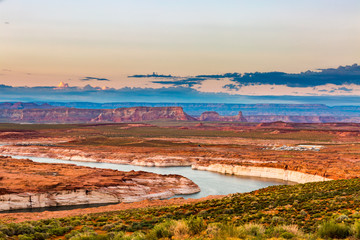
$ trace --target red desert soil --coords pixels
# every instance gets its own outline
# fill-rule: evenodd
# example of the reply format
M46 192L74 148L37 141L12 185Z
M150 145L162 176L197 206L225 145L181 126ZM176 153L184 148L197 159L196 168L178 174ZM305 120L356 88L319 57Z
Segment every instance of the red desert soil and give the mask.
M65 129L41 129L24 135L10 134L1 139L5 142L20 143L30 142L43 144L27 146L1 146L0 151L4 154L11 154L55 157L75 157L99 161L117 161L158 162L190 165L195 163L205 165L216 163L251 166L262 166L286 169L323 176L334 179L353 178L360 177L360 124L333 123L321 124L305 124L277 122L258 124L248 123L244 124L232 123L197 123L176 125L171 123L162 127L158 127L145 125L135 126L131 124L93 125L83 125L63 126ZM138 203L122 204L96 208L56 212L32 213L1 214L0 218L9 221L21 221L81 214L93 212L100 212L132 208L186 203L199 200L189 200L174 199L165 201L145 201ZM57 172L57 176L38 174L39 179L46 176L50 181L42 186L46 190L49 186L64 187L64 183L75 182L74 186L84 187L84 179L89 179L93 187L104 184L119 184L123 178L134 176L139 173L125 173L109 181L96 181L99 177L104 179L114 174L112 170L88 169L83 173L72 173L68 176L64 175L57 165L51 165L55 168L46 172ZM325 146L319 151L299 151L273 150L274 145L286 145L293 146L300 144L312 144ZM20 180L21 168L12 169L14 179ZM52 146L46 146L45 142L53 142ZM62 176L62 181L51 180ZM86 173L98 175L90 178ZM24 184L17 188L31 187ZM42 168L32 169L40 173ZM64 143L56 143L58 139Z
M0 217L1 221L6 222L15 222L34 221L44 219L55 218L59 218L71 216L77 216L85 214L106 212L113 211L142 208L162 206L179 205L194 203L198 202L213 199L217 199L225 196L219 195L214 196L210 196L198 199L190 199L176 198L165 200L146 200L138 202L130 203L122 203L114 205L82 209L78 209L61 211L48 211L40 212L18 213L0 213Z

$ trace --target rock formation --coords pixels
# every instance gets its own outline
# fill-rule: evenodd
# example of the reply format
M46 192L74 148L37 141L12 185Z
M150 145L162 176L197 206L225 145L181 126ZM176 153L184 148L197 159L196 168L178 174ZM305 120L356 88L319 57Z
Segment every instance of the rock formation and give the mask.
M133 107L131 108L107 109L86 109L64 108L42 109L4 109L0 110L0 120L7 122L18 122L41 123L70 123L103 122L134 122L154 120L178 120L183 121L196 120L185 113L181 107Z
M283 115L250 115L245 117L250 122L257 122L261 123L266 122L279 122L279 121L283 122L304 123L328 123L343 122L347 122L360 123L360 117L353 117L341 116L337 117L333 116L305 116L297 115L299 116Z
M210 111L202 113L198 120L203 121L215 121L234 122L247 122L247 119L243 116L241 111L235 116L220 116L220 114L214 111Z
M139 171L122 172L108 169L101 169L62 164L56 164L36 163L29 160L6 158L8 157L0 157L0 211L3 210L72 205L106 203L133 202L148 199L162 199L171 197L177 194L192 194L200 191L199 187L189 179L178 175L160 175L152 173Z
M303 183L323 181L328 181L332 180L332 179L321 176L303 173L284 169L263 167L244 166L238 165L218 164L214 164L204 165L194 164L191 169L197 170L210 171L225 174L244 176L277 179L293 182L299 183Z

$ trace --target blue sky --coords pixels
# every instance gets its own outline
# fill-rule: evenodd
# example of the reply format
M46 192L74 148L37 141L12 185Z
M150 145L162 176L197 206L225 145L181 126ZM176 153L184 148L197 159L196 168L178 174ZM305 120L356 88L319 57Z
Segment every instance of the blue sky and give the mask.
M151 0L50 0L0 0L0 84L16 87L23 86L57 86L60 81L79 89L91 83L92 87L121 89L127 87L139 89L173 87L177 84L160 83L165 79L128 78L129 75L158 73L180 76L184 79L190 76L231 73L274 72L297 73L360 63L360 1L356 0L219 0ZM275 87L268 83L257 83L253 86L245 86L238 90L223 87L234 83L233 79L210 80L187 87L202 93L218 93L234 95L293 95L310 96L325 95L357 95L360 89L357 84L338 86L324 84L315 88L289 88L288 84Z

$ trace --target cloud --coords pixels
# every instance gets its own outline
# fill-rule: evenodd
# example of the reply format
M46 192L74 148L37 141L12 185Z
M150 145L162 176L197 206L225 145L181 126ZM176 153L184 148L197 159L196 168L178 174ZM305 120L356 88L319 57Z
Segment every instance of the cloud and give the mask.
M239 90L239 86L238 86L234 84L228 84L223 86L224 89L233 90Z
M195 77L210 78L215 78L219 79L224 78L230 78L241 77L241 74L237 73L225 73L225 74L209 75L198 75Z
M85 77L80 80L82 81L94 81L92 80L99 81L111 81L109 79L105 78L90 77Z
M244 86L273 85L283 85L289 87L296 87L300 88L321 86L326 84L341 85L352 85L350 84L360 85L360 66L354 63L353 65L341 66L337 68L319 69L316 71L308 71L295 74L275 71L271 72L236 73L230 73L210 75L199 75L187 77L175 77L171 75L161 75L156 73L145 75L133 75L128 78L160 78L151 82L167 86L176 86L191 87L198 85L207 80L231 80L231 85L227 84L222 88L230 90L237 90ZM161 78L165 78L168 80L161 80Z
M141 75L132 75L127 77L130 78L177 78L171 75L167 75L159 74L155 72L151 73L153 74Z
M264 84L285 85L289 87L311 87L329 84L340 85L349 84L353 84L360 85L360 66L356 64L349 66L341 66L337 68L321 69L317 69L320 71L308 71L297 74L292 74L281 72L264 72L244 73L243 75L232 78L233 82L239 85L243 85L247 86L253 84L261 85Z
M352 92L354 90L349 88L343 87L341 87L336 90L339 90L348 92Z
M206 78L199 78L195 77L193 78L187 78L179 80L165 81L152 81L152 83L156 83L164 85L170 85L174 87L178 86L187 87L192 87L195 85L202 84L200 83L206 80Z
M157 89L151 88L132 88L110 89L102 90L98 88L89 86L83 88L75 87L71 87L60 90L53 87L13 87L0 84L0 101L10 101L37 102L41 101L50 102L124 102L148 102L158 103L165 102L172 103L176 102L199 103L262 103L322 103L330 105L359 105L360 101L360 95L358 93L346 96L334 95L310 96L303 95L297 96L271 95L269 91L262 95L252 96L244 94L234 93L235 94L225 93L203 92L187 87L165 87Z

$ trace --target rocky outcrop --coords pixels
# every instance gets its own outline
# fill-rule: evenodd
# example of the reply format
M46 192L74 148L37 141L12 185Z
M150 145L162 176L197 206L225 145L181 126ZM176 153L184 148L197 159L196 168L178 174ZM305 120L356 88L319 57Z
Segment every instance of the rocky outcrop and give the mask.
M220 114L214 111L210 111L202 113L198 120L203 121L215 121L234 122L247 122L247 118L243 117L241 110L236 116L220 116Z
M281 115L248 115L250 116L246 116L247 121L250 122L266 123L269 122L283 122L304 123L328 123L343 122L347 122L360 123L360 117L351 117L341 116L337 117L333 116L305 116L297 115L299 116Z
M29 160L0 157L0 210L4 210L45 207L89 204L108 203L131 202L147 199L162 199L171 197L178 194L192 194L200 191L199 187L189 179L178 175L160 175L152 173L139 171L124 172L107 169L100 169L64 164L56 164L36 163Z
M16 156L54 158L68 161L91 162L104 162L109 163L131 165L151 167L166 167L191 166L195 161L196 157L190 158L190 157L157 155L153 156L148 154L123 154L115 152L104 154L100 152L88 152L76 149L70 149L40 146L10 146L0 146L0 154L7 156L11 155Z
M191 169L198 170L209 171L216 172L224 174L244 176L256 177L276 179L293 182L300 183L304 183L322 181L328 181L333 180L328 178L316 175L313 175L290 170L275 168L263 167L243 166L239 165L217 164L204 165L194 164Z
M185 113L181 107L133 107L131 108L105 109L86 109L64 108L42 109L4 109L0 110L0 120L8 122L18 122L41 123L65 123L108 122L113 122L117 123L122 122L135 122L157 120L168 120L185 121L196 120Z
M103 204L127 202L135 202L144 200L161 199L169 198L175 195L191 194L201 191L197 186L188 186L189 183L187 179L181 177L178 181L170 176L169 178L159 179L155 179L153 184L160 185L164 182L174 184L173 188L155 191L149 187L145 187L139 184L135 185L123 186L101 187L103 188L89 190L85 189L81 189L57 191L50 191L45 193L27 192L0 195L0 211L19 209L38 208L47 207L66 206L92 204ZM146 181L144 178L140 181Z

